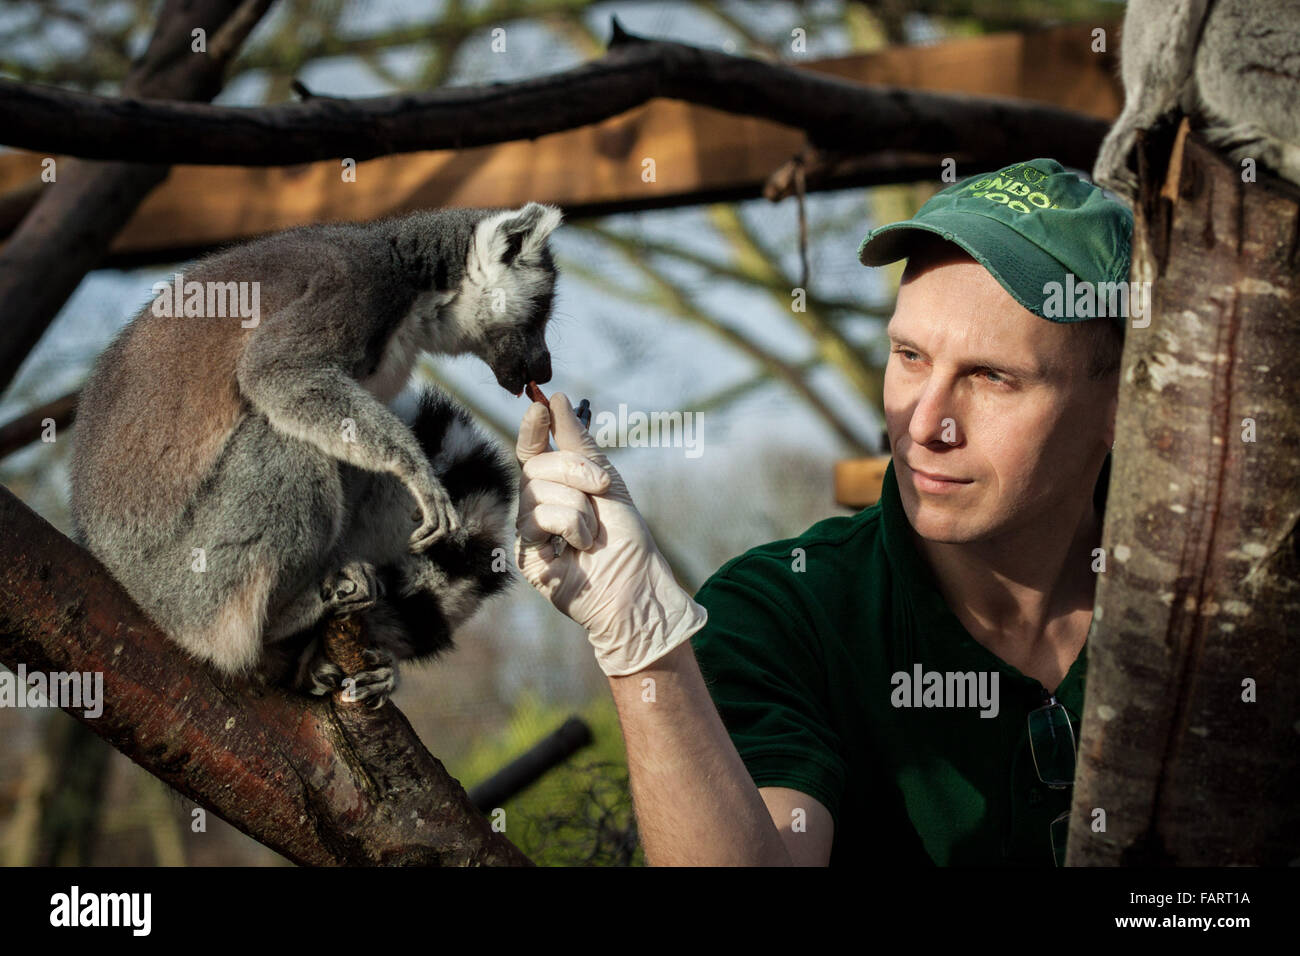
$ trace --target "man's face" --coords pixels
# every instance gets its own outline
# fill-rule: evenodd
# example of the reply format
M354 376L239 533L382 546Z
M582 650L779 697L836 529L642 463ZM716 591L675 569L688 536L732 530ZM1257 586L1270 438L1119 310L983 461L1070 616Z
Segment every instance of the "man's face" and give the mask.
M958 543L986 540L1065 514L1060 506L1092 493L1096 472L1112 441L1118 378L1094 382L1087 378L1089 356L1076 329L1038 317L1017 303L981 264L947 244L938 254L920 253L911 260L888 328L891 350L884 378L884 405L901 499L914 530L929 541Z

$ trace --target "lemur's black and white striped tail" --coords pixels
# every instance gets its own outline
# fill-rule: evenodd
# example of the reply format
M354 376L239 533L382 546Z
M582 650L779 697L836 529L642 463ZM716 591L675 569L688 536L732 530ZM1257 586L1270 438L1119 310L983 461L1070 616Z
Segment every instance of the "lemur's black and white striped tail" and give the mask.
M419 555L403 555L402 561L377 567L387 597L371 613L370 625L376 629L375 641L390 647L399 658L430 658L453 645L455 632L493 595L503 592L514 580L513 540L508 527L517 487L517 465L499 442L484 436L466 409L442 392L427 389L421 394L418 411L411 427L452 500L463 527L455 535L441 539Z
M513 537L509 525L517 491L517 463L500 443L484 435L465 408L442 392L427 388L421 395L417 413L410 427L455 506L461 527L454 535L442 538L417 555L408 552L414 500L393 477L345 469L344 484L350 525L344 536L353 557L373 565L380 595L375 605L360 613L365 644L383 651L396 660L430 659L453 647L456 633L490 597L506 590L514 581ZM297 688L323 694L337 686L342 673L324 658L319 641L329 620L324 620L284 645L267 648L282 658L270 667ZM376 662L374 696L385 696L397 683L392 660ZM358 691L369 676L358 677Z

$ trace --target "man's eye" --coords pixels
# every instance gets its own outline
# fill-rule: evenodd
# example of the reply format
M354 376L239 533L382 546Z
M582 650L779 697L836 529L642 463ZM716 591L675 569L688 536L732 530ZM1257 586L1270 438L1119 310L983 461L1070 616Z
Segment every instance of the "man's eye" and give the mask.
M989 369L984 369L980 374L986 377L986 380L994 384L1006 384L1007 380L997 371Z
M895 348L894 352L902 356L905 361L910 362L919 360L919 354L907 349L901 348Z

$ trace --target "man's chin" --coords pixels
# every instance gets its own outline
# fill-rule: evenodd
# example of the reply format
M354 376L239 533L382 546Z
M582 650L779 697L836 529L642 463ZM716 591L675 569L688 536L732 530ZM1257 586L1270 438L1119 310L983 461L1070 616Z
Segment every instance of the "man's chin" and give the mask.
M932 543L955 544L965 544L980 540L983 536L977 532L967 527L963 527L961 522L928 522L923 520L919 525L914 522L912 526L919 536Z
M908 501L908 494L901 495L907 518L913 529L919 536L930 542L950 544L963 544L979 540L984 536L983 530L974 519L970 506L958 506L954 503L929 501L923 499L919 501Z

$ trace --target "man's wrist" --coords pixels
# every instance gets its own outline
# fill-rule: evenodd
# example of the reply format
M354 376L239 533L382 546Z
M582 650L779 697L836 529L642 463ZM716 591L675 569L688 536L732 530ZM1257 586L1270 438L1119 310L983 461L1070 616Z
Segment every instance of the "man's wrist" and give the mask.
M606 676L612 685L635 679L643 679L650 671L665 672L676 672L682 669L689 657L693 656L693 651L689 639L682 642L662 656L647 663L638 670L624 674L607 674Z
M674 606L667 609L667 616L661 620L641 622L637 625L629 625L627 635L601 635L589 633L589 639L595 650L598 664L607 677L621 677L633 675L652 666L685 643L707 623L707 610L681 591L681 596L671 602Z

